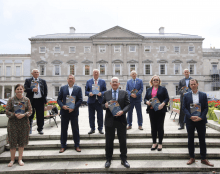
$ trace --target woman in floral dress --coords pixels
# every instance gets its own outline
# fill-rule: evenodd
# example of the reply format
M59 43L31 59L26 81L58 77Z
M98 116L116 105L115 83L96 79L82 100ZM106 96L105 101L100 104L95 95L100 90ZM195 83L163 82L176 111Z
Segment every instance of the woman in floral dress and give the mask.
M8 120L7 133L8 131L8 142L10 146L11 158L11 160L7 167L10 167L14 165L15 159L16 147L18 146L19 155L18 162L20 166L23 166L24 164L22 160L23 153L24 147L28 144L30 127L29 126L29 121L28 117L32 114L32 107L29 99L23 96L24 88L24 86L18 83L15 87L15 96L10 98L9 99L7 103L6 110L6 114L9 119ZM18 107L19 109L16 108L16 105L21 107Z

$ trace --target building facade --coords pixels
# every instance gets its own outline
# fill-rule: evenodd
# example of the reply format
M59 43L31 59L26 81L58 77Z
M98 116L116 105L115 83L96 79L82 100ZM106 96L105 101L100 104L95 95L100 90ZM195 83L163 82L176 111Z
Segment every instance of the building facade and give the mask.
M199 80L201 91L205 88L204 74L203 53L202 44L204 39L200 36L172 33L165 33L163 27L159 28L159 33L136 33L118 26L114 27L99 33L76 33L73 27L70 28L70 33L66 33L45 35L41 35L34 37L28 39L31 41L31 69L36 68L40 69L40 76L47 81L49 90L48 96L55 98L58 96L58 92L61 86L67 83L66 79L69 74L75 74L77 85L81 86L85 95L85 89L86 81L92 77L92 72L95 68L100 70L100 78L106 80L107 85L107 89L110 89L110 80L114 75L120 78L120 87L126 90L126 83L130 76L130 70L136 70L139 78L143 79L144 85L143 97L149 85L149 79L155 74L159 75L162 81L162 85L167 88L170 96L176 96L178 83L183 76L183 70L186 68L190 70L191 76Z
M25 79L29 77L30 75L30 69L31 55L29 54L0 54L0 98L3 99L10 98L8 97L14 96L14 87L18 84L24 84Z

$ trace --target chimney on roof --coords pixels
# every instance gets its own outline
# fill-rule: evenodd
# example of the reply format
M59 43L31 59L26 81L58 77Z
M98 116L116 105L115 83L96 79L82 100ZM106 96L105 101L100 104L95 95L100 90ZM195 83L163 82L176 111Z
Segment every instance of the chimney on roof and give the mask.
M70 27L70 33L75 33L75 28L74 27Z
M164 27L160 27L159 30L159 34L164 34Z

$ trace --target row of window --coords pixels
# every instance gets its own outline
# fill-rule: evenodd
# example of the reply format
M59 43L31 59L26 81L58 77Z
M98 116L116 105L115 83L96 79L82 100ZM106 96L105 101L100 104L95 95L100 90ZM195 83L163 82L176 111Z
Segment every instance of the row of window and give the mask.
M5 72L6 73L2 73L2 66L0 66L0 76L4 75L5 74L5 76L12 76L12 67L10 66L5 66ZM21 66L15 66L14 73L15 76L21 76Z
M69 53L76 53L76 46L70 46L69 49ZM99 46L99 52L101 53L105 53L106 51L106 46ZM91 51L91 46L85 46L84 49L84 53L90 53ZM190 53L194 53L195 52L195 48L193 46L189 46L188 48L188 52ZM114 46L114 52L121 52L121 46ZM136 46L129 46L129 52L136 52ZM151 52L151 46L144 46L144 52ZM46 47L40 47L39 49L39 53L46 53ZM60 53L61 51L61 47L54 47L54 53ZM179 53L180 51L180 47L178 46L176 46L173 48L175 53ZM160 52L166 52L166 47L164 46L160 46L159 49Z
M113 64L113 75L122 75L122 64ZM92 75L92 72L91 65L87 64L85 64L83 68L83 75ZM144 64L144 75L152 75L152 64ZM162 64L159 64L159 74L162 75L167 75L167 66L168 65L160 63ZM107 68L106 64L99 64L98 68L100 71L100 75L107 75ZM177 75L181 75L182 73L182 69L181 64L174 64L174 74ZM54 65L54 73L53 75L57 76L61 75L61 66L59 65ZM75 66L77 65L69 65L68 72L68 74L71 74L76 75L76 70ZM46 74L46 66L44 65L39 65L40 75L45 76ZM191 74L195 74L195 70L196 68L195 64L189 64L190 75ZM130 72L133 70L137 71L137 65L135 64L130 64L128 68L128 72Z

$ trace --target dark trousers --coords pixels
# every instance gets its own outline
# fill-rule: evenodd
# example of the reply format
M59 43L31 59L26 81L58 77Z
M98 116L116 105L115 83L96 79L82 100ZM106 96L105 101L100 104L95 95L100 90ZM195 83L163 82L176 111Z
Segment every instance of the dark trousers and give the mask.
M95 111L97 111L97 117L98 129L100 132L103 128L103 111L102 106L98 101L97 99L95 102L96 103L92 103L88 104L89 115L89 119L90 127L92 130L95 130Z
M78 116L73 116L72 114L68 114L66 115L62 115L61 118L61 146L62 148L66 148L67 144L66 141L67 143L68 127L70 121L71 123L73 137L73 140L75 144L75 147L79 147L80 140L79 131L78 120Z
M195 127L198 133L199 142L200 146L200 151L201 159L206 159L206 144L205 139L206 129L206 125L203 121L195 122L194 122L190 120L190 122L186 124L186 126L188 134L188 146L189 154L191 158L195 158L194 150L195 152L194 143L194 137Z
M162 144L162 142L164 134L164 121L166 112L162 112L158 111L156 112L152 109L149 110L149 114L151 125L151 131L153 142L153 144L157 143L157 135L158 133L159 143L160 144Z
M124 125L118 120L114 120L113 126L111 127L109 127L105 126L105 133L106 145L105 149L106 153L106 158L107 160L111 160L112 158L114 146L115 132L115 128L117 128L117 135L119 140L120 146L120 153L121 151L120 157L122 161L125 161L127 158L127 154L126 137L126 125Z
M184 120L185 114L182 108L182 102L179 104L181 104L180 108L179 121L180 127L184 128Z
M130 104L130 108L128 112L127 122L129 126L132 126L132 120L133 110L135 106L136 110L138 121L138 125L141 126L142 126L143 121L142 114L141 102L131 102Z
M32 114L29 118L30 124L31 127L32 125L32 124L35 113L36 111L36 115L37 125L38 126L37 131L41 131L43 130L44 122L44 102L43 98L39 98L37 99L33 99L31 104L32 106Z

